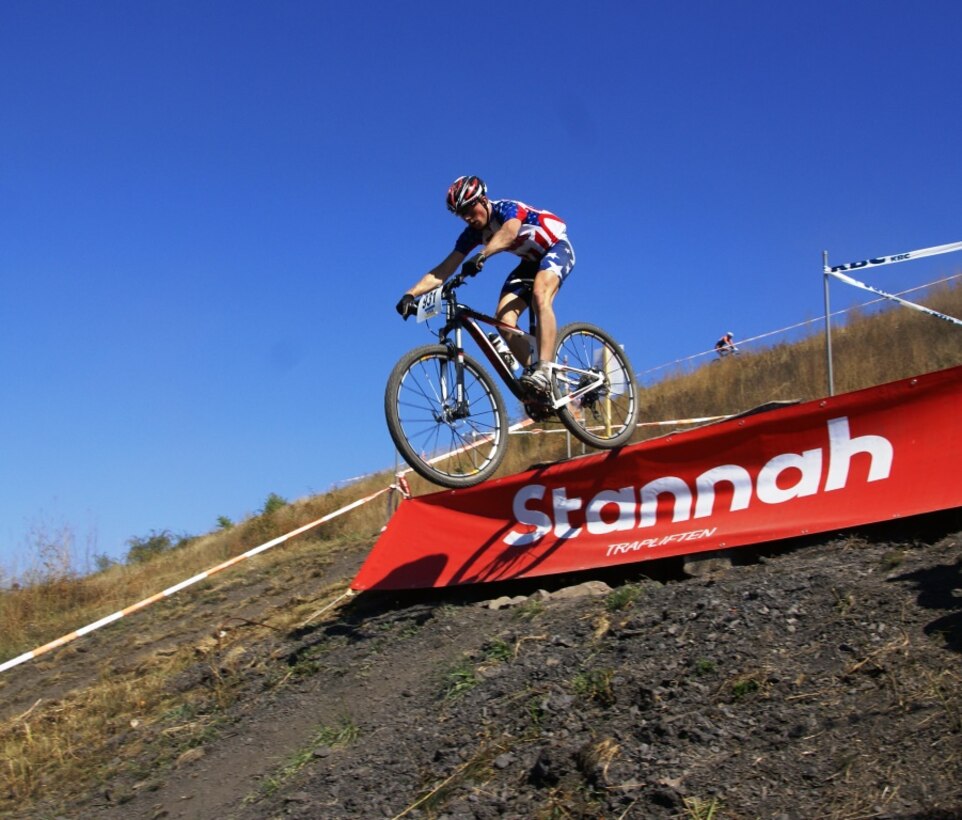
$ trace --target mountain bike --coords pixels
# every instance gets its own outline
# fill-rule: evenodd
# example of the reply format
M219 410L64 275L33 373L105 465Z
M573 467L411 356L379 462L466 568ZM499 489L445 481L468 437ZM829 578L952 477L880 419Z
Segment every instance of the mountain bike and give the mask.
M610 449L625 445L635 430L639 413L638 390L633 371L621 346L607 332L589 323L572 323L560 328L553 360L550 364L551 396L539 396L524 388L516 371L520 366L503 343L502 336L522 336L536 358L536 318L531 310L529 333L459 303L456 292L468 276L462 271L418 300L418 323L443 314L444 323L437 334L439 342L412 349L397 362L389 377L385 394L385 414L391 437L405 461L422 477L448 488L470 487L491 477L503 461L508 446L509 420L503 398L490 374L463 350L463 335L466 331L531 419L537 422L555 418L576 438L593 448ZM486 334L481 324L495 328L499 333Z

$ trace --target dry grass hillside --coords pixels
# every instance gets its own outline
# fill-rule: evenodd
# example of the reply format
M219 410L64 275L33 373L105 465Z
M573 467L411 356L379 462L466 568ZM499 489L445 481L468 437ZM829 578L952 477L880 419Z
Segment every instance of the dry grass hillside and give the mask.
M268 656L252 656L248 647L273 635L293 633L323 618L323 609L344 594L353 572L390 513L391 495L386 495L256 558L233 567L151 607L0 676L0 812L30 813L35 805L63 807L137 765L147 744L161 744L150 765L178 767L219 731L239 692L230 682L239 669L258 672L264 687L277 692L311 670L296 663L280 672ZM342 489L289 504L266 504L262 513L216 532L184 540L145 560L116 564L86 576L56 562L24 579L19 587L0 590L0 660L8 659L94 621L387 486L393 478L388 470ZM755 351L708 364L692 373L672 375L646 390L642 398L644 418L658 420L740 412L770 400L815 398L826 393L824 341L820 335L796 343ZM834 335L836 393L962 364L962 329L901 308L853 318ZM567 455L565 435L518 436L501 471L507 473ZM962 287L932 292L923 302L952 316L962 316ZM190 676L209 658L203 687L192 686ZM434 489L415 477L410 480L415 495ZM666 428L642 428L639 438L666 433Z

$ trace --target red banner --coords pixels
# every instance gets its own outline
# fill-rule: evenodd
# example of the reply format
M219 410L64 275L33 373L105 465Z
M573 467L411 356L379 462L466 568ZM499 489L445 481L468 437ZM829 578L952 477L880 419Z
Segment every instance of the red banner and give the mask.
M596 568L781 539L962 506L962 449L957 416L962 406L962 366L864 390L738 418L491 481L470 489L440 492L403 501L352 584L355 590L424 588L497 581Z

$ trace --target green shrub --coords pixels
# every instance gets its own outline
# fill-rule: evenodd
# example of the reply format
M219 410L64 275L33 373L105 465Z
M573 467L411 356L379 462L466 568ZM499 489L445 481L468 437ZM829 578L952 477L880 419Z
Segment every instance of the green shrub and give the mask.
M184 535L176 536L168 530L156 531L152 530L147 537L132 537L127 541L128 549L125 561L129 564L138 564L146 562L168 551L186 546L193 540L190 536Z
M288 505L287 500L273 492L268 495L260 514L268 516Z

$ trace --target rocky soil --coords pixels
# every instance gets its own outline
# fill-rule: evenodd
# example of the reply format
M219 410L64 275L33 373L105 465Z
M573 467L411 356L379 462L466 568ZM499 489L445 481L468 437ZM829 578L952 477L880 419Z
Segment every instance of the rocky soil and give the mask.
M177 720L146 737L135 728L115 739L118 757L129 757L119 775L66 806L53 796L30 815L97 818L445 818L453 820L496 818L952 818L962 817L962 529L957 512L817 540L734 552L734 567L714 572L676 561L640 563L621 575L596 574L428 594L358 595L313 624L226 650L214 663L205 657L170 684L189 701L206 692L217 718L202 741L170 758ZM318 584L350 576L363 554L329 568Z

